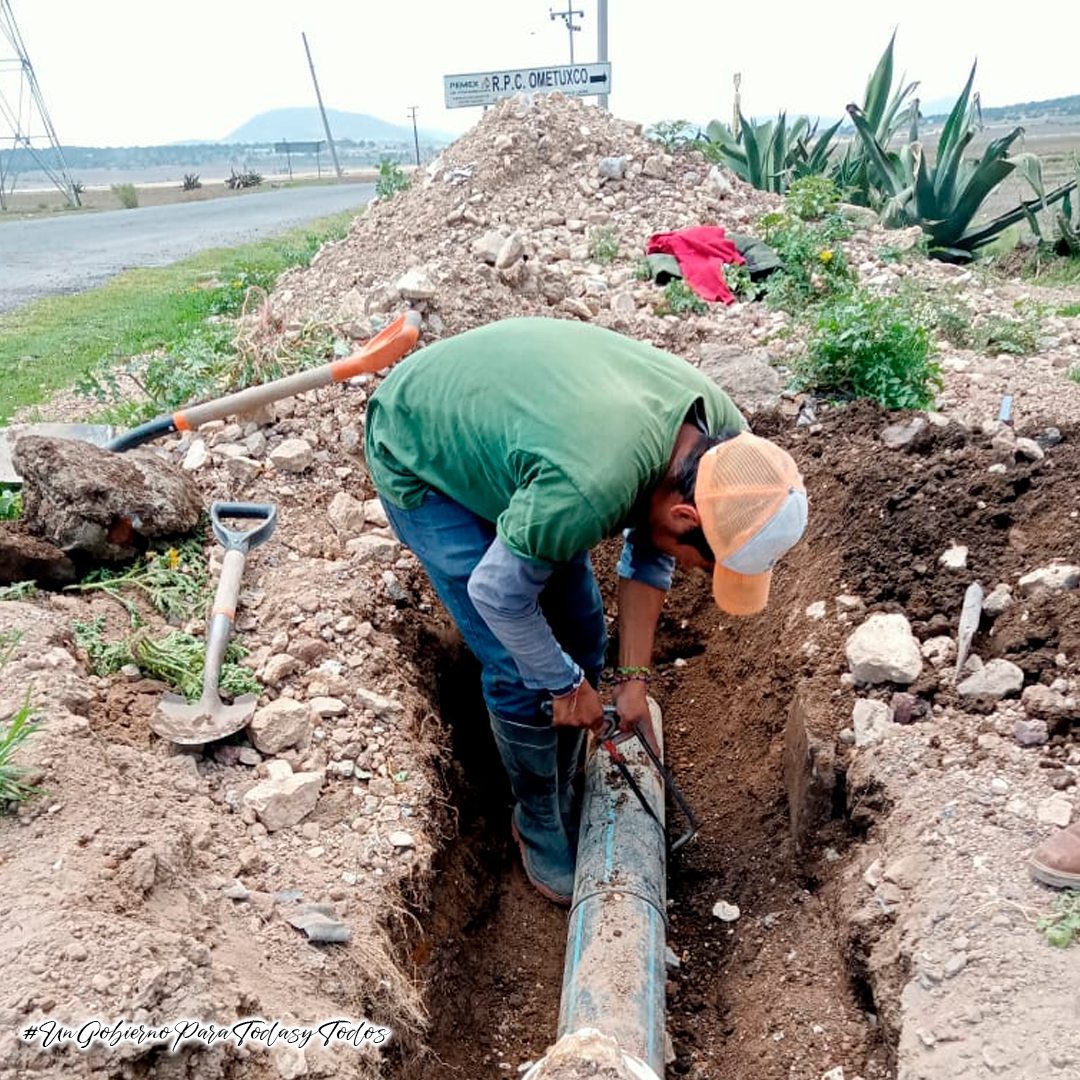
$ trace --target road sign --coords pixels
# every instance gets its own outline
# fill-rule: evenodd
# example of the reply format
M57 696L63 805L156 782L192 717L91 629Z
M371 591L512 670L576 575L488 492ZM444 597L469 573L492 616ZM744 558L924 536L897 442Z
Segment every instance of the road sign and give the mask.
M557 91L573 96L605 95L610 93L611 75L611 63L604 62L542 68L512 69L466 74L444 75L445 106L451 108L485 106L519 93L546 93Z

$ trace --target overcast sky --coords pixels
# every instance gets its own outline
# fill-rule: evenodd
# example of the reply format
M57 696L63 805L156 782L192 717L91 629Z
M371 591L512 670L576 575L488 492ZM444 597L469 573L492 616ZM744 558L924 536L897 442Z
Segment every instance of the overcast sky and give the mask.
M308 34L326 105L406 123L408 106L416 104L423 127L459 133L477 121L479 110L443 108L442 74L568 63L567 32L548 16L553 0L358 0L240 0L12 0L12 6L61 141L70 145L128 145L222 138L261 110L315 104L300 35ZM986 106L1080 93L1076 49L1080 34L1080 2L1068 0L1039 5L1033 23L1016 7L997 8L987 0L915 0L886 4L873 0L857 4L784 0L725 3L708 0L610 0L611 109L619 116L644 122L681 117L702 121L731 114L732 74L741 71L744 112L761 117L782 108L838 117L847 101L860 99L867 78L896 23L897 68L920 80L923 101L956 96L976 55L979 59L977 83ZM573 0L586 14L574 43L577 61L596 58L596 0ZM9 133L0 120L0 144ZM0 40L0 60L9 52Z

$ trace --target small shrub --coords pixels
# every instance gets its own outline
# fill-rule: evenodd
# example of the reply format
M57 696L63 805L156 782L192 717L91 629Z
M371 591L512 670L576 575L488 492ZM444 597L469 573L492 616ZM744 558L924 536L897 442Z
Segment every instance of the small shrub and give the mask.
M801 386L847 397L869 398L890 409L927 407L933 402L934 390L941 385L940 369L933 359L929 331L907 304L895 297L878 297L860 289L822 306L805 356L794 364Z
M603 226L592 231L589 238L588 253L590 258L598 263L607 264L613 262L619 253L618 237L614 228L610 226Z
M661 121L646 129L645 137L659 144L668 153L673 154L687 147L695 138L693 126L687 121L682 119L671 121Z
M791 212L804 221L819 220L835 209L840 200L840 193L832 179L823 175L808 175L793 181L786 194L787 206Z
M22 514L22 496L20 491L2 487L0 491L0 520L18 520Z
M983 351L1021 356L1030 355L1038 350L1038 317L1032 312L1026 312L1015 317L999 315L980 316L974 324L974 345Z
M634 278L639 281L644 281L651 280L652 274L647 260L643 257L639 257L635 262L634 267Z
M38 592L36 583L32 580L23 580L0 588L0 602L9 601L21 601L34 597Z
M264 177L256 171L246 168L238 173L233 167L230 177L225 180L225 187L231 190L238 190L256 187L261 185Z
M383 159L379 165L379 174L376 184L376 194L379 199L389 199L394 197L397 193L408 189L410 185L409 178L399 164L389 159Z
M1057 315L1061 317L1071 317L1080 316L1080 303L1074 303L1065 305L1057 310Z
M660 316L672 314L677 315L693 314L702 315L707 312L707 304L682 280L674 277L664 289L662 298L655 306L655 313Z
M1068 370L1067 377L1073 382L1080 384L1080 365L1074 365Z
M134 185L129 183L127 184L115 184L111 186L111 191L119 200L123 208L128 209L137 208L139 204L138 193Z
M77 196L84 194L85 190L85 186L82 181L74 180L71 183L71 190L74 195Z
M184 174L181 189L186 192L196 190L202 187L201 181L198 174L187 173L189 174Z
M725 264L723 271L725 280L731 292L741 301L748 302L756 299L759 290L757 285L752 281L750 272L746 265Z
M759 223L765 242L776 251L784 266L769 277L767 287L767 302L770 307L796 313L809 305L848 292L855 278L837 242L851 235L850 224L834 214L817 223L806 222L789 214L771 213L763 217Z

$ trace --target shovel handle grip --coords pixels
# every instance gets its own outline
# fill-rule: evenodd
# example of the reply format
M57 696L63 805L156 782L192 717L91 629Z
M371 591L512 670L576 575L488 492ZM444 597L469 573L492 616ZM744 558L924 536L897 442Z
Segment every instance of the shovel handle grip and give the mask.
M210 515L213 532L226 551L240 550L246 553L268 540L275 530L277 519L277 507L271 504L216 501L211 506ZM243 531L227 529L221 518L252 520L260 520L261 524L250 530Z
M222 568L211 611L208 631L203 683L205 692L211 690L216 693L226 649L235 618L235 611L246 560L246 550L242 548L231 548L225 552Z

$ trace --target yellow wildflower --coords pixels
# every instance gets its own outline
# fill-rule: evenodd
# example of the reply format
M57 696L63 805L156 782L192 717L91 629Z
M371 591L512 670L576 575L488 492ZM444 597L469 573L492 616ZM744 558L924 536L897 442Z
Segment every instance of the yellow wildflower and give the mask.
M830 249L824 249L819 254L819 259L822 263L827 264L831 262L834 256L834 252Z
M170 569L175 571L178 567L180 562L180 556L178 550L174 548L170 548L166 553L166 558Z

